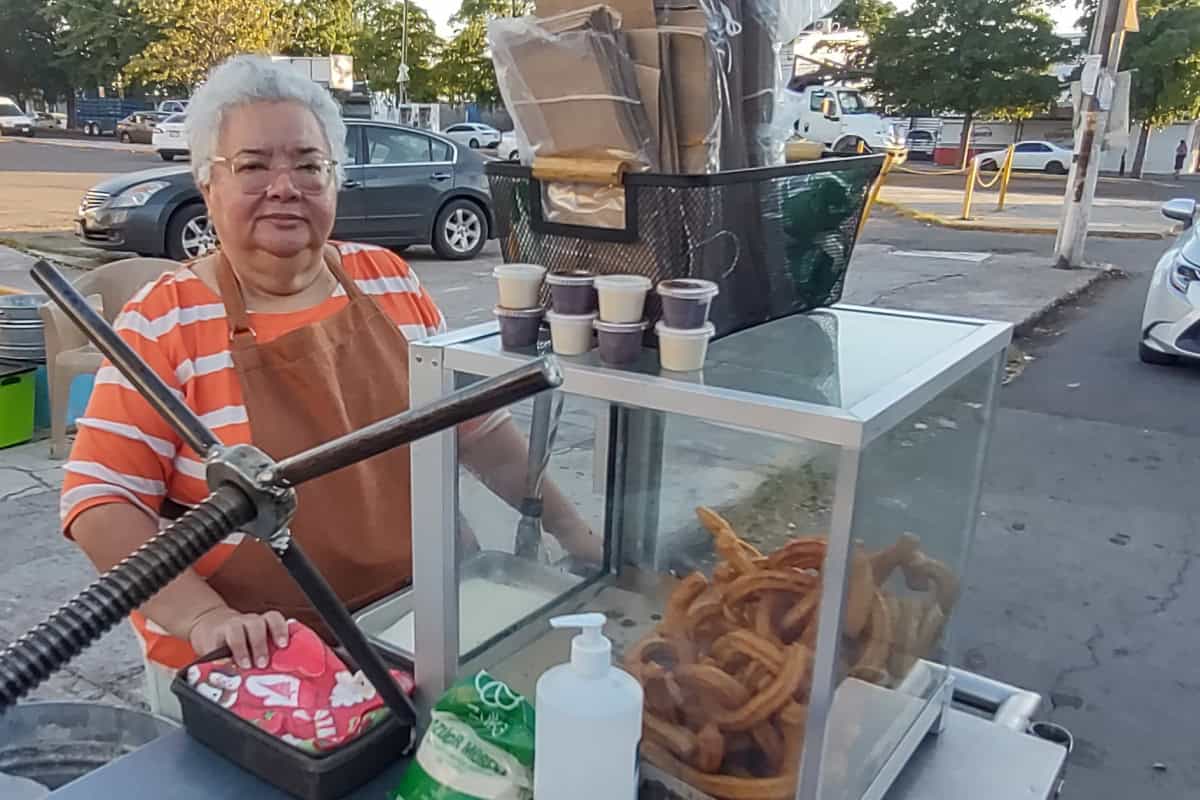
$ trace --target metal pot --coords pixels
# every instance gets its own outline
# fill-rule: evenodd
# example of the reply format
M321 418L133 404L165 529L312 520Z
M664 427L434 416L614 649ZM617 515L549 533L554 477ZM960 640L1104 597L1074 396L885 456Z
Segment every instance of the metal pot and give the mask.
M0 296L0 359L24 361L44 361L46 356L43 325L39 313L39 307L47 302L48 298L41 294L13 294Z
M89 702L32 702L9 708L0 717L0 772L35 781L52 790L80 777L105 764L132 751L177 728L175 723L146 712Z

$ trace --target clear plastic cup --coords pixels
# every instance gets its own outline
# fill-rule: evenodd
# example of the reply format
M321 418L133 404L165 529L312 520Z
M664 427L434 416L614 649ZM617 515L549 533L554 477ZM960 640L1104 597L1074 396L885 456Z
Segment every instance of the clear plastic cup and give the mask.
M677 329L698 329L703 327L708 320L712 300L719 292L717 284L707 280L685 278L662 281L657 285L657 292L662 304L663 319L669 327Z
M546 268L535 264L512 263L495 266L493 274L498 283L499 306L508 309L528 309L539 306L539 296L542 282L546 273Z
M607 275L595 277L594 285L598 294L599 316L602 321L613 323L637 323L643 319L646 295L651 287L650 279L637 275Z
M648 325L646 321L640 321L629 323L618 323L596 320L593 324L597 334L600 357L607 364L617 366L628 364L636 361L641 351L644 332Z
M499 322L502 348L510 350L528 348L536 345L544 309L540 307L521 309L511 309L498 306L493 310Z
M580 355L588 352L593 348L595 335L594 326L597 316L595 312L583 314L563 314L556 311L548 311L545 316L550 326L552 347L555 353L563 355Z
M597 311L597 299L594 284L595 274L585 271L574 271L563 273L554 273L547 275L546 282L550 288L552 307L555 313L569 315L585 315Z
M660 365L664 370L680 372L690 372L702 369L707 355L709 341L715 333L715 326L711 323L706 323L700 328L687 329L673 328L660 321L655 327L659 345Z

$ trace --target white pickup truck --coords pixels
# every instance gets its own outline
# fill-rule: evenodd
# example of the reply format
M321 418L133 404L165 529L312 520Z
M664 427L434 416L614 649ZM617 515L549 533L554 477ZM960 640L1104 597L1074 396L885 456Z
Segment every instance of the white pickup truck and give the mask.
M846 86L830 85L809 85L800 89L787 91L785 108L794 121L794 132L807 139L821 143L834 152L845 154L857 152L862 142L864 152L881 151L889 147L903 147L903 135L870 108L858 90Z

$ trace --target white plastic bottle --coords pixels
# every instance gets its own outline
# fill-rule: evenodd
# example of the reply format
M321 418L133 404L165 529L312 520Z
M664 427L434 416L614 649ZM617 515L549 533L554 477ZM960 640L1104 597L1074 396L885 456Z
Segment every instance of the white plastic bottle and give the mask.
M539 679L536 688L536 723L534 789L534 800L636 800L639 777L639 746L642 729L643 690L630 674L612 664L612 644L601 632L606 619L603 614L591 613L553 618L550 623L557 628L579 628L583 631L572 640L570 663L550 668Z

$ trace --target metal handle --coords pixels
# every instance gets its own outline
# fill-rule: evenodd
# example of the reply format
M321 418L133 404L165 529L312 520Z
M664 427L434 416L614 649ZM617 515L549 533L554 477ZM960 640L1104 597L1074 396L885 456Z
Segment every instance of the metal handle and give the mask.
M205 458L221 443L195 414L130 347L58 270L42 259L31 268L33 278L108 359L195 452Z
M561 370L554 356L546 356L505 373L476 383L427 405L395 415L278 462L271 477L265 479L279 486L293 486L353 464L402 444L408 443L499 409L542 391L554 388L562 384Z
M362 185L360 181L347 179L343 182L342 187L346 189L357 188Z
M453 177L451 173L440 172L438 173L434 173L431 175L431 179L437 181L447 180Z

